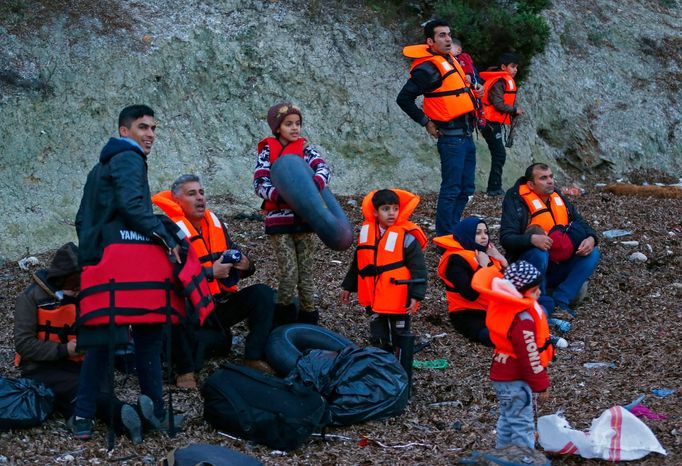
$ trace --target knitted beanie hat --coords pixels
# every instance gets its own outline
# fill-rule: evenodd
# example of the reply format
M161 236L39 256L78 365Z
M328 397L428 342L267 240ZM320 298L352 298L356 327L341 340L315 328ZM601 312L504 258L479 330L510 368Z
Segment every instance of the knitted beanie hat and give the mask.
M294 114L298 115L301 119L301 124L303 123L301 111L299 107L291 103L285 103L279 103L272 106L268 111L267 118L267 122L272 131L273 135L277 135L277 132L282 122L286 116Z
M60 247L57 251L47 271L47 279L52 280L67 276L81 271L78 260L78 247L73 242L69 242Z
M543 277L536 267L526 261L520 260L509 265L504 272L504 278L512 283L517 290L521 293L541 283Z

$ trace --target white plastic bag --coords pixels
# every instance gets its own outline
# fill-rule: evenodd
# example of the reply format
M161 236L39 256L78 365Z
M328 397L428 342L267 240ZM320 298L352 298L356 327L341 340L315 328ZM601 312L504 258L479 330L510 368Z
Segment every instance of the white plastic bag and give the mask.
M598 458L614 462L639 459L651 452L656 452L666 456L666 452L649 428L640 420L627 410L620 406L616 406L604 411L598 418L594 419L588 433L572 429L564 417L559 414L543 416L538 419L539 443L545 451L558 454L576 454L586 458Z

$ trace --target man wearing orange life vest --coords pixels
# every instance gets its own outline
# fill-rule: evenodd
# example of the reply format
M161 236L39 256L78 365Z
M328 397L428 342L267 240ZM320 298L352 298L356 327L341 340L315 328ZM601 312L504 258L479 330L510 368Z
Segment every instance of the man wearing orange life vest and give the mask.
M230 327L246 319L250 330L245 342L244 365L264 371L272 370L264 361L265 347L272 325L274 308L274 290L264 284L255 284L239 289L236 280L250 276L255 272L255 266L243 252L238 263L223 262L222 255L227 250L240 250L228 234L227 227L207 206L203 187L198 176L187 174L179 177L172 185L171 189L155 194L152 198L153 203L175 222L187 236L201 261L216 303L215 311L197 333L196 344L192 346L188 328L179 328L177 333L179 344L173 355L178 375L178 386L195 389L194 371L199 371L202 361L195 358L214 351L229 350L231 337ZM238 270L238 276L230 280L232 270ZM223 343L216 334L222 335Z
M67 243L58 249L47 269L39 270L32 274L33 283L17 297L14 314L14 333L16 352L16 363L23 377L32 379L42 383L53 391L55 398L55 409L68 419L72 415L77 392L83 355L76 351L76 302L79 289L80 269L78 262L78 247L73 243ZM141 419L133 407L114 398L115 425L119 429L124 428L135 443L141 442ZM97 401L97 415L107 422L109 418L109 398L100 392Z
M507 191L503 202L500 235L501 242L510 260L522 259L531 263L543 274L544 278L541 283L541 295L539 302L551 318L555 310L560 310L564 317L569 318L575 314L569 306L578 295L581 288L595 270L600 258L596 232L581 216L573 205L555 189L554 177L550 167L542 163L535 163L528 167L524 175ZM553 241L548 234L556 224L565 226L573 224L584 231L585 236L571 257L561 262L554 262L549 259L553 246ZM543 235L527 231L530 224L539 225L544 231ZM547 288L554 288L551 297L545 294Z
M357 249L352 263L342 283L341 302L349 305L351 292L358 292L358 301L370 314L370 340L373 345L391 351L395 350L397 333L409 327L409 314L416 311L419 303L425 296L427 272L422 251L426 247L427 239L420 227L409 221L409 217L419 203L420 198L412 193L398 189L390 190L385 189L371 192L363 199L362 208L365 219L359 235ZM408 280L423 278L423 282L410 285L394 283L395 280Z
M519 261L508 265L503 274L493 267L481 268L474 275L471 286L489 300L486 322L495 349L490 371L490 377L499 402L499 416L496 428L497 436L496 449L514 445L533 449L535 444L535 427L533 393L541 393L539 400L546 401L550 382L546 369L553 358L554 348L551 342L547 318L537 301L540 294L539 286L542 276L533 265L525 261Z
M451 52L453 44L448 24L441 20L431 20L423 27L427 45L421 44L408 46L403 49L403 55L414 59L410 72L410 77L399 93L396 101L402 110L416 122L425 128L430 135L438 139L437 145L440 156L442 177L436 213L436 231L439 236L452 233L454 226L459 220L470 195L474 193L475 183L476 150L472 137L476 122L474 96L468 86L464 72ZM424 95L423 111L415 103L416 98ZM483 88L475 90L478 98L483 96Z
M487 123L482 132L488 146L491 156L491 164L487 187L487 195L492 196L503 195L502 184L502 177L503 169L506 159L506 151L502 133L502 125L511 125L512 119L525 113L522 108L516 105L517 88L514 79L517 73L520 57L515 53L503 53L498 60L500 69L496 71L489 71L481 72L481 77L485 80L484 87L484 95L482 100Z

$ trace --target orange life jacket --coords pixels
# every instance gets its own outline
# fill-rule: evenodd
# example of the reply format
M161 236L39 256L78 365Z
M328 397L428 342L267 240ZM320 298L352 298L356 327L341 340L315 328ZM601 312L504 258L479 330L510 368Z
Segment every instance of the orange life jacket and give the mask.
M172 264L164 247L154 243L146 236L120 225L109 224L103 229L104 243L103 256L97 264L82 268L77 325L95 326L108 324L112 316L116 325L165 323L169 315L172 324L178 324L186 315L185 296L191 302L202 323L215 306L200 263L192 247L186 244L187 255L182 264Z
M360 305L370 307L376 313L402 314L406 312L408 301L407 285L394 283L395 280L406 280L411 278L410 273L404 262L403 249L405 235L409 233L415 236L423 250L427 244L427 237L421 228L408 220L410 216L420 201L420 197L405 190L391 189L398 195L400 208L395 224L387 229L380 238L379 226L374 215L374 208L371 201L375 191L370 192L363 200L362 209L365 219L359 235L357 250L358 272L358 298Z
M201 234L185 216L180 205L173 200L171 191L167 189L152 196L152 202L156 205L184 231L204 268L212 268L214 261L220 259L223 252L228 249L225 230L222 223L213 212L207 209L201 222ZM237 285L226 287L218 280L208 281L212 295L217 295L224 292L234 293L238 289Z
M445 285L448 304L448 311L453 312L468 309L486 310L488 305L488 299L481 295L474 301L467 300L459 293L452 282L447 279L446 275L446 271L449 258L454 254L458 255L464 259L474 272L480 268L480 265L476 259L476 255L475 251L464 249L458 241L451 234L434 238L433 243L447 250L439 260L438 271L439 276ZM490 258L497 270L501 270L501 263L496 259Z
M76 330L75 326L76 318L76 305L72 303L66 304L62 304L58 302L51 302L39 305L37 312L37 339L41 341L50 341L64 344L76 339ZM75 362L82 362L84 355L74 355L67 358ZM15 366L19 366L22 357L17 353L15 357Z
M484 94L482 101L484 108L484 112L487 120L508 125L511 123L511 114L500 112L495 108L489 98L489 93L494 84L501 80L505 81L505 88L503 96L503 104L514 107L515 103L517 91L517 86L512 76L506 71L487 71L479 73L485 81L484 86Z
M307 140L301 137L295 141L283 146L277 137L266 137L257 144L259 154L267 144L269 146L270 156L270 166L272 167L277 159L282 155L297 155L302 158L304 157L304 151ZM291 209L283 200L277 203L270 200L264 200L261 207L263 210L270 211L284 209Z
M494 279L504 277L500 271L492 267L488 267L477 270L472 280L472 288L486 296L489 302L486 318L486 325L489 329L491 341L494 345L496 354L503 354L517 359L509 335L510 328L517 314L526 311L532 316L535 326L535 340L527 343L531 349L535 347L538 353L538 357L542 367L547 367L553 358L554 354L554 349L549 340L550 333L545 313L536 301L530 298L520 298L492 289Z
M535 224L541 226L547 234L554 226L559 225L565 226L569 224L568 210L563 200L559 194L554 191L549 197L549 207L542 201L538 195L531 190L527 183L519 185L519 193L526 204L530 212L528 225Z
M455 58L450 54L451 62L444 56L431 54L427 44L418 44L405 47L402 52L406 57L415 58L411 66L410 71L419 65L427 61L433 63L440 72L442 83L440 87L424 95L423 106L423 111L431 120L443 122L447 122L475 110L475 100L466 82L465 73Z

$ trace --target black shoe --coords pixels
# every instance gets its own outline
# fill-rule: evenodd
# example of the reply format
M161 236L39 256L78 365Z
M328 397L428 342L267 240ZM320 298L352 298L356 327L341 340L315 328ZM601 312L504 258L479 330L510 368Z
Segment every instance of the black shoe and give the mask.
M80 418L77 419L75 415L73 415L66 422L67 426L75 438L79 440L88 440L92 437L94 421L92 419Z
M121 408L121 421L133 444L139 444L143 441L142 434L142 422L136 410L128 404L124 404Z
M146 429L153 430L158 430L160 426L160 421L156 417L154 413L154 405L152 399L145 395L140 395L137 401L138 411L144 424Z
M486 193L488 197L494 197L503 196L505 193L505 191L501 189L497 189L495 190L490 190Z
M292 303L287 305L281 304L277 304L275 307L273 319L273 327L277 327L283 325L285 325L297 322L299 311L296 305Z
M304 311L300 311L298 317L298 323L310 324L314 325L318 325L319 319L319 311L316 310L311 312L309 310L308 312Z

